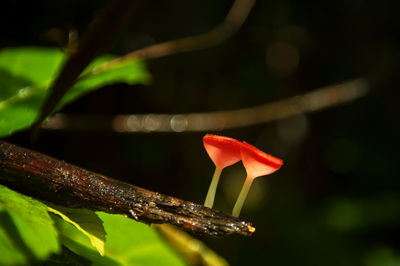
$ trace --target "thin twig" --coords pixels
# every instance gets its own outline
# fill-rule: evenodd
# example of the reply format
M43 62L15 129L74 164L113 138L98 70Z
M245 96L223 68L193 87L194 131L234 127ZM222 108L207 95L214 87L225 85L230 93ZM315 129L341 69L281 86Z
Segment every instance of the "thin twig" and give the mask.
M145 47L127 54L97 67L92 70L93 73L103 70L123 61L133 59L131 58L151 59L158 58L184 52L203 49L218 45L229 38L238 31L246 19L255 3L255 0L235 0L227 16L221 24L210 31L202 34L165 42Z
M46 117L51 114L67 91L73 86L80 75L93 59L99 55L104 48L113 38L120 29L126 22L140 1L140 0L133 1L131 0L117 0L115 1L111 1L94 20L81 45L76 52L69 57L57 78L50 89L50 92L43 105L40 113L36 121L32 126L33 138L35 138L39 126Z
M45 128L56 130L87 131L112 130L124 133L151 132L179 132L202 131L211 131L249 126L277 120L289 117L294 115L317 111L326 108L354 100L365 95L368 91L368 82L364 79L358 79L335 85L329 86L321 88L300 96L296 96L270 103L253 107L234 110L203 113L175 114L128 114L111 117L88 115L75 115L57 114L44 125Z
M207 207L155 192L114 180L42 154L0 140L0 183L25 194L66 207L83 208L111 213L123 214L140 222L149 223L169 223L195 233L214 236L220 236L233 233L237 233L245 235L250 235L256 230L250 223Z
M118 30L127 20L132 11L139 1L121 0L117 1L112 1L110 5L105 8L103 13L96 20L78 51L69 58L50 90L50 94L46 99L39 116L36 121L32 126L33 138L35 138L40 124L51 113L68 90L73 86L76 81L96 72L103 71L123 61L138 57L144 59L157 58L176 53L206 48L217 45L230 37L239 29L246 19L256 0L236 0L223 23L212 30L206 33L150 46L141 49L101 65L95 68L90 72L85 75L79 76L87 66L113 38Z

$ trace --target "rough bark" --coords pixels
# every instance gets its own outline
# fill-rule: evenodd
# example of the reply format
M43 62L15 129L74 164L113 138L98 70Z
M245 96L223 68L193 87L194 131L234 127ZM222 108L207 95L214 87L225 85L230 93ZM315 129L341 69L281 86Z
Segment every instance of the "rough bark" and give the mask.
M110 213L123 214L140 222L149 223L170 223L195 233L207 235L218 236L234 233L250 235L256 230L250 223L233 216L187 201L155 192L115 180L39 153L0 140L0 183L20 192L34 197L40 200L46 201L68 207L83 208Z

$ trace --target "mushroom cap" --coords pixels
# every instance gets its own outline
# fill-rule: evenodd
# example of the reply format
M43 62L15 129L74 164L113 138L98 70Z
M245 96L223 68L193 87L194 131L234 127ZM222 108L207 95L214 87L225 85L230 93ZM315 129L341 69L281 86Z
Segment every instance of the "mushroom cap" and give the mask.
M248 176L254 179L257 177L271 174L278 170L284 162L280 159L267 154L253 146L247 143L243 142L240 147L241 147L241 156L243 164L246 170Z
M216 166L218 168L222 169L226 167L234 164L241 160L241 156L240 147L242 143L232 138L208 134L203 137L203 143L206 150L209 156Z

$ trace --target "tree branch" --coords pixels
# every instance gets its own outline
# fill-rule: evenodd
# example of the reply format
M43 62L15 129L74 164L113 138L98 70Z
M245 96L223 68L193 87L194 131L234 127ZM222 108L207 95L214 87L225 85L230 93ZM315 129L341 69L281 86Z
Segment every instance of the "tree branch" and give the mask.
M40 113L36 121L32 126L33 138L35 138L39 126L46 117L52 113L54 109L65 94L75 83L78 77L94 58L98 56L104 48L114 37L118 31L125 23L129 18L132 12L141 0L117 0L115 1L111 1L102 11L99 16L95 18L90 28L77 52L71 55L68 59L57 78L50 89L50 92L43 105Z
M326 108L354 100L365 95L369 89L369 84L367 80L363 79L355 79L340 84L324 87L299 96L295 96L274 102L242 109L219 111L204 113L172 114L131 114L119 115L112 117L76 114L75 115L57 114L42 126L48 129L59 130L86 131L112 130L124 133L151 132L179 132L202 131L211 131L250 126L286 118L294 115L317 111Z
M111 213L123 214L140 222L149 223L169 223L195 233L214 236L221 236L233 233L238 233L244 235L250 235L256 230L250 223L207 207L155 192L114 180L42 154L0 140L0 183L18 191L45 201L68 207L83 208Z
M120 62L138 57L145 59L158 58L176 53L206 48L217 45L230 37L239 29L246 19L256 0L236 0L223 23L212 30L202 34L162 43L146 47L135 51L94 68L93 70L85 75L80 76L82 72L95 57L99 55L102 49L106 46L121 27L127 20L129 16L140 1L122 0L117 1L111 1L109 5L104 9L102 14L96 19L78 51L70 56L51 88L50 93L43 105L40 114L32 126L32 139L35 139L38 132L39 127L46 117L51 114L54 109L65 94L75 83L79 79L84 78L92 73L105 70Z
M106 63L94 68L91 72L103 71L103 70L123 61L135 58L140 58L145 60L150 59L158 58L174 54L208 48L219 44L228 39L237 32L245 21L255 3L256 0L235 0L228 14L222 23L210 31L202 34L196 35L152 45L139 49Z

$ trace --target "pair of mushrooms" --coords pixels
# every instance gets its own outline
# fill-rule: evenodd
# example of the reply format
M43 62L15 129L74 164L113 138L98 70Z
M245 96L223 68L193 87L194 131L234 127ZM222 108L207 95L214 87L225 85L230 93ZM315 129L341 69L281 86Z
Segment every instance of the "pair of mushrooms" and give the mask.
M207 195L204 205L207 207L212 208L214 201L215 195L221 172L226 167L235 164L241 160L246 170L247 176L244 184L232 211L232 215L238 217L252 183L255 178L262 176L271 174L276 171L282 166L283 162L282 160L267 154L247 143L236 140L232 138L208 134L204 136L203 141L204 146L208 154L216 167Z

